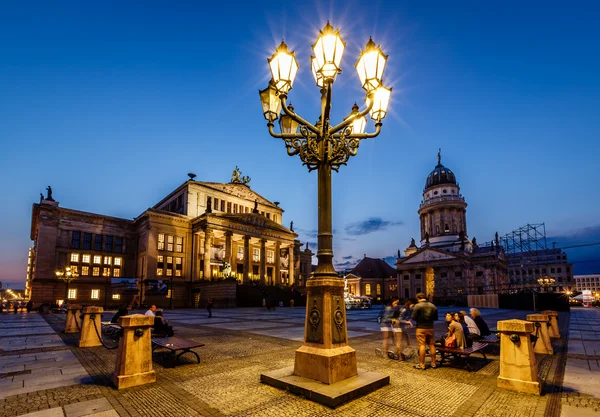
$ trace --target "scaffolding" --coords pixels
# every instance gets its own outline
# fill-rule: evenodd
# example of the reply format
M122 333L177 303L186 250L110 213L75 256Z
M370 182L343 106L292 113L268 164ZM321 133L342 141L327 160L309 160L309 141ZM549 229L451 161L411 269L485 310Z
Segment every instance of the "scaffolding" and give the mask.
M517 229L499 238L500 243L507 255L521 253L536 251L546 251L547 247L545 223L540 223L538 224L528 224Z

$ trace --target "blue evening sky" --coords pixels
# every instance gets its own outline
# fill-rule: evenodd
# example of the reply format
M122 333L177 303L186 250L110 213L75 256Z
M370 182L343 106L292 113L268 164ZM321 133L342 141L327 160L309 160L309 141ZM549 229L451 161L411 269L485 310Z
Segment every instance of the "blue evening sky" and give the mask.
M342 73L333 87L333 121L338 121L349 113L353 103L363 104L364 95L353 67L370 35L390 57L383 81L393 87L391 107L379 138L363 142L357 155L333 177L335 263L351 265L363 256L386 258L407 247L411 237L419 238L418 208L427 174L435 165L438 148L442 148L442 162L455 172L468 205L468 236L484 242L527 223L545 223L549 240L564 246L600 242L600 195L597 183L600 142L600 10L599 2L505 1L296 1L292 2L252 1L207 2L191 1L20 1L0 3L0 281L24 282L32 205L49 184L61 206L124 218L134 218L186 180L188 172L196 173L199 181L228 182L236 165L251 178L251 188L284 208L284 225L293 220L302 240L314 246L317 223L316 172L309 173L297 157L289 158L281 141L268 136L257 93L270 78L266 59L282 39L295 51L301 67L289 97L297 112L312 122L318 118L320 96L309 69L310 47L328 18L347 43ZM600 245L567 251L577 273L600 272Z

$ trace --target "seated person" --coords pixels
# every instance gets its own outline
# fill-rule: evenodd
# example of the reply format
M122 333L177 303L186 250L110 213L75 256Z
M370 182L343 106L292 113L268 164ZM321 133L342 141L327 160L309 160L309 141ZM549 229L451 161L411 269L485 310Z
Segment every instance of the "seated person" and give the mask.
M479 310L475 308L471 308L470 311L471 316L476 324L478 328L480 331L480 336L487 336L491 334L491 333L487 324L482 318Z
M125 306L127 307L121 307L113 317L111 320L111 323L115 323L118 324L118 321L120 317L128 315L128 313L132 308L132 306L130 305Z
M165 334L169 337L174 336L174 332L172 326L168 325L168 321L163 318L163 311L156 311L154 321L154 332L160 334Z
M459 313L450 313L453 319L450 323L448 327L450 335L454 335L456 342L456 347L459 349L464 349L467 343L463 327L460 322Z
M461 316L463 317L464 321L468 328L470 334L472 338L476 340L476 339L480 338L480 331L477 325L474 320L470 317L469 317L465 311L460 311Z

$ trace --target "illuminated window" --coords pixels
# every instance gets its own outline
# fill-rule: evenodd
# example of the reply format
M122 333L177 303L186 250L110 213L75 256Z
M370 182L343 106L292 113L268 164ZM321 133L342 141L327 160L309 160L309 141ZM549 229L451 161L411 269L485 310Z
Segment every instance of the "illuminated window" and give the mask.
M98 300L100 297L100 290L98 289L92 289L91 292L91 299Z
M71 272L76 273L78 273L78 266L76 265L70 265L71 271Z
M170 299L172 295L171 294L171 289L168 289L167 292L166 298L169 298Z
M91 259L91 255L87 254L83 254L85 255L82 255L82 263L86 263L89 264Z
M79 261L79 254L77 253L71 253L71 262L73 262L78 263Z
M82 266L82 270L81 275L88 276L89 274L89 266Z
M173 269L166 269L166 275L168 276L172 276L173 271L171 270Z
M93 259L93 263L95 264L99 264L101 263L102 257L98 255L94 255Z
M120 298L120 294L113 294L112 297L113 300L119 300Z
M183 258L178 257L176 258L175 259L175 276L181 276L182 274L182 262Z
M104 256L104 264L107 265L111 265L112 261L112 257L110 256Z
M117 266L122 266L122 258L118 257L115 257L114 260L114 265Z
M121 275L121 269L119 268L114 268L113 271L113 277L120 277Z
M367 295L367 296L371 295L371 286L370 284L366 284L365 289L365 295Z
M237 259L239 260L243 260L244 258L244 247L242 246L237 246Z
M167 251L173 252L174 242L174 237L171 235L167 235Z
M377 295L381 295L381 286L382 285L378 284L376 286L376 293Z
M171 276L172 275L173 265L173 257L168 256L166 259L166 264L167 262L166 269L166 274L167 276Z
M158 234L158 250L164 250L165 246L165 235L161 233L162 234Z
M104 267L103 270L102 276L106 277L110 276L110 272L111 268L109 267Z
M92 271L92 275L95 276L100 276L100 268L98 267L93 267Z
M77 289L69 289L68 292L68 299L70 299L72 300L77 298Z
M157 268L157 276L162 276L163 274L163 269L161 268Z
M258 248L253 248L253 261L255 262L259 262L260 260L260 249Z
M183 251L183 237L176 237L176 252L182 253Z

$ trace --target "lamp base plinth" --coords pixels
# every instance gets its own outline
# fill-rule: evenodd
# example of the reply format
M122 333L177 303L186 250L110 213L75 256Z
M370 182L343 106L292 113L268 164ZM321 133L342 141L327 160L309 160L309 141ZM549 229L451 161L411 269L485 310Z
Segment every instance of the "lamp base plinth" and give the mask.
M261 382L274 387L288 391L329 407L334 408L343 403L350 401L374 391L390 383L390 376L374 372L370 372L359 370L355 376L330 384L325 384L310 378L295 375L293 366L261 374Z
M295 356L294 375L318 381L325 384L332 384L357 375L357 370L356 351L349 346L327 349L308 346L304 345L297 349Z

